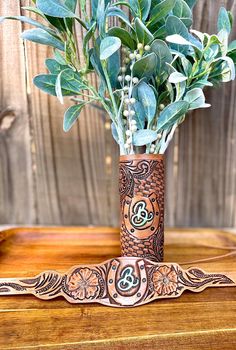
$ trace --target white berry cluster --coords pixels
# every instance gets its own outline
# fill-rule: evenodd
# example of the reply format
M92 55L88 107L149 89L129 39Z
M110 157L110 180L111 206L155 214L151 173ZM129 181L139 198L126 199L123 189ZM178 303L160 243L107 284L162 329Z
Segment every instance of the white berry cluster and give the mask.
M125 123L127 127L126 134L127 138L126 139L125 148L128 149L131 147L132 143L132 137L133 133L137 131L137 123L135 119L134 120L136 112L135 114L134 106L136 102L136 98L130 96L132 96L132 85L136 83L137 84L139 80L139 79L134 77L131 83L131 77L126 75L125 80L128 84L128 92L129 93L125 94L124 101L124 106L123 115L126 119L126 123Z
M132 119L130 122L130 129L127 129L126 132L126 141L125 146L124 144L125 149L129 149L131 147L132 143L132 139L133 133L137 131L137 124L136 120Z
M126 141L124 145L126 149L131 149L132 145L132 141L133 135L137 130L137 123L135 119L135 112L134 107L136 100L132 95L133 86L139 83L139 78L134 76L133 75L133 68L134 64L137 60L141 59L145 51L147 52L151 50L149 45L144 46L142 43L138 43L136 50L132 51L123 46L122 51L124 54L124 64L121 68L121 73L118 77L118 81L122 84L122 90L124 94L123 116L127 119L123 121L127 128L126 133ZM130 75L126 74L129 65Z

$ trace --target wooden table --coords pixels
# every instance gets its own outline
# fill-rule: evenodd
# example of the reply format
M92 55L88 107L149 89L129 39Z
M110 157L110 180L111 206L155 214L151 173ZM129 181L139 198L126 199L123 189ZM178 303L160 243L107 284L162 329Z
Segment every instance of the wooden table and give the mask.
M30 296L9 296L0 298L0 349L53 349L72 350L103 349L124 350L131 349L186 350L190 349L213 350L218 349L223 350L236 349L236 288L216 288L207 290L199 294L187 292L179 299L157 301L138 308L120 309L106 307L94 304L88 305L71 305L62 299L47 301L42 301ZM44 270L53 269L63 272L74 265L82 263L98 263L118 255L120 251L118 230L107 228L58 228L33 228L13 229L0 233L0 277L16 277L33 276ZM219 246L236 246L236 238L234 234L225 231L205 229L168 229L166 235L165 261L178 263L211 257L228 252L217 248L208 248L204 245ZM220 260L194 264L210 272L219 272L236 271L236 255Z

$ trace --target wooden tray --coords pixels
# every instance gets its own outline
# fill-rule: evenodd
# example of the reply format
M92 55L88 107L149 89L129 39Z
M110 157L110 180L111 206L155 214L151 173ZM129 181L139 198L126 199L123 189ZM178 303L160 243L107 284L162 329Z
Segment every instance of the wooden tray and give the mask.
M225 350L236 349L236 288L218 288L207 290L199 294L190 293L186 292L180 299L158 301L135 309L114 309L95 304L89 305L72 305L61 299L46 301L39 300L31 296L9 296L0 298L0 349L84 349L125 349L159 349L178 350L199 349L203 350L216 349ZM44 228L15 228L0 233L2 240L0 244L0 277L22 277L33 276L47 269L53 269L63 272L69 269L73 265L85 263L98 263L120 254L119 235L118 230L107 228L66 228L58 227ZM217 248L208 248L204 245L219 246L236 246L236 235L225 231L202 229L172 229L166 231L166 241L165 260L178 263L211 257L228 252ZM236 271L236 257L232 256L223 260L194 264L210 272L227 272ZM184 265L185 269L191 265Z

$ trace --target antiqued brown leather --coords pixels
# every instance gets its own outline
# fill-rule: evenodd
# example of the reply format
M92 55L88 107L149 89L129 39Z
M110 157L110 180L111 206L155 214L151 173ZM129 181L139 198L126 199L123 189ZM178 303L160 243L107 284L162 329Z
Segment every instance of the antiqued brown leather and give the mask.
M144 257L154 261L163 261L164 227L164 160L162 155L137 154L139 155L121 156L119 168L119 184L121 215L121 229L120 233L121 241L121 251L123 256Z
M200 292L209 287L236 286L236 273L208 273L198 268L192 268L185 270L175 263L158 263L143 258L121 257L117 257L95 265L81 265L75 266L65 273L60 273L56 271L45 271L35 277L0 279L0 295L34 294L38 299L49 300L58 297L63 297L69 302L74 304L89 303L100 303L104 305L116 307L133 307L142 305L157 300L168 298L175 298L180 297L185 290L195 292Z

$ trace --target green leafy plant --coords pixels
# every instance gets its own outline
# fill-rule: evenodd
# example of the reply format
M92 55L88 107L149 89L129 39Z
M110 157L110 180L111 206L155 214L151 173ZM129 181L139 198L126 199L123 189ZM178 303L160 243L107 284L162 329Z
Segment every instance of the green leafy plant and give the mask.
M192 11L197 0L132 0L126 1L94 0L88 1L66 0L33 0L33 7L24 7L25 12L38 14L39 22L27 16L1 17L0 22L6 18L18 20L33 25L35 28L24 31L22 35L23 39L50 46L54 49L54 57L46 59L45 63L49 74L41 74L34 78L35 85L46 93L56 96L62 104L64 96L70 96L77 103L65 111L63 128L67 132L79 117L81 111L85 105L99 103L110 116L112 134L119 146L121 154L131 154L143 152L164 154L179 124L183 122L188 111L200 108L206 108L211 105L205 103L204 88L233 80L235 76L236 50L236 41L229 43L229 37L232 27L232 14L221 7L218 19L218 34L210 35L192 29ZM79 58L75 26L78 21L86 33L83 40L83 63ZM91 84L90 74L98 75L99 84L98 88ZM91 8L91 14L86 11L86 5L89 1ZM117 27L112 25L111 18L116 18Z

